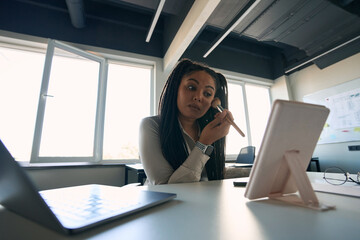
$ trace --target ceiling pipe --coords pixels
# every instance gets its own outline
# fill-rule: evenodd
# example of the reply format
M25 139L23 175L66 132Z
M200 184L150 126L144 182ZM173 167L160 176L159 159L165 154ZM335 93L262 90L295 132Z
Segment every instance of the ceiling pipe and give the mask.
M327 51L304 62L295 66L290 69L285 71L285 74L287 74L315 60L336 50L358 39L360 39L360 35L350 40L335 47Z
M85 20L84 5L83 0L66 0L66 2L69 12L70 17L72 24L75 28L84 28L85 26Z
M222 42L228 34L230 34L235 28L237 26L245 19L248 15L261 1L262 0L257 0L255 1L251 1L246 5L244 9L248 8L247 9L244 13L240 12L237 17L237 20L228 26L225 30L225 32L216 39L214 44L212 46L203 56L203 58L205 58Z
M151 25L148 33L146 38L146 42L149 42L150 40L156 25L162 10L166 0L160 0L160 2L159 3L155 14Z

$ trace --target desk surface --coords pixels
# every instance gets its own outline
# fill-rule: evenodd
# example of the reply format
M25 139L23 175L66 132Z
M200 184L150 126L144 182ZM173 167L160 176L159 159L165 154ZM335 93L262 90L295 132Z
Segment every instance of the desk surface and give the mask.
M133 169L139 171L144 171L143 166L142 164L126 164L126 168L131 169Z
M233 187L234 178L229 180L181 184L153 186L144 186L140 188L158 191L177 193L178 197L174 200L144 211L135 215L123 218L77 235L69 237L56 233L6 210L0 206L0 239L146 239L219 239L318 239L358 239L360 232L359 224L360 220L360 198L349 197L325 193L316 193L320 201L336 205L336 210L321 212L294 206L290 206L273 200L250 201L244 197L245 188ZM309 173L312 180L316 175L321 180L321 173Z
M228 167L252 167L253 165L254 164L244 163L226 163L225 166ZM143 165L141 164L126 164L126 167L130 169L138 170L139 171L143 171L144 169L143 170Z
M250 168L254 165L253 164L245 163L225 163L225 167L229 167L232 168L230 167L239 168Z

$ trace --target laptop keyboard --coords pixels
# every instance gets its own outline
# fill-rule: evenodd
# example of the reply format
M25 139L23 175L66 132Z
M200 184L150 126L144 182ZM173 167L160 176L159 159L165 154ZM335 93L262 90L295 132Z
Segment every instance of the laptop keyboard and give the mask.
M65 221L73 221L78 222L87 221L98 220L99 218L110 217L123 210L140 205L136 200L130 198L113 200L103 199L96 195L92 194L88 196L81 198L66 198L60 197L59 199L51 198L46 197L48 196L43 196L44 199L53 212L60 220Z

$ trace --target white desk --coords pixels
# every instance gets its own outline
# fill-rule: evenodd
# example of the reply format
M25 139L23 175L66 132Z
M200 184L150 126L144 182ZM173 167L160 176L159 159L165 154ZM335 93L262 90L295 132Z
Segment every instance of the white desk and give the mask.
M358 239L360 234L360 198L348 197L323 193L317 193L319 200L327 203L336 205L337 209L325 212L319 212L299 207L291 206L271 200L261 201L250 201L243 197L245 189L233 187L233 178L229 180L183 184L179 184L143 187L141 188L159 191L178 193L177 199L129 217L124 218L71 237L59 234L12 213L0 207L0 236L1 240L14 239L152 239L156 240L167 239L222 239L274 239L278 240L285 239L325 239ZM317 176L322 177L322 173L308 173L312 177Z
M239 168L250 168L254 165L253 164L245 163L225 163L225 167L229 167L232 168L230 167Z

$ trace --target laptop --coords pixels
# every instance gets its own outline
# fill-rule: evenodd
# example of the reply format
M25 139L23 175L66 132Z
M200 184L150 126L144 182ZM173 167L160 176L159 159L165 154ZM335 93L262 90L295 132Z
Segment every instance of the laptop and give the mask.
M68 234L74 234L115 219L129 215L160 204L175 198L177 194L142 190L136 187L118 187L94 184L54 189L42 191L38 191L34 184L25 172L14 159L0 139L0 204L10 211L43 225L58 232Z

